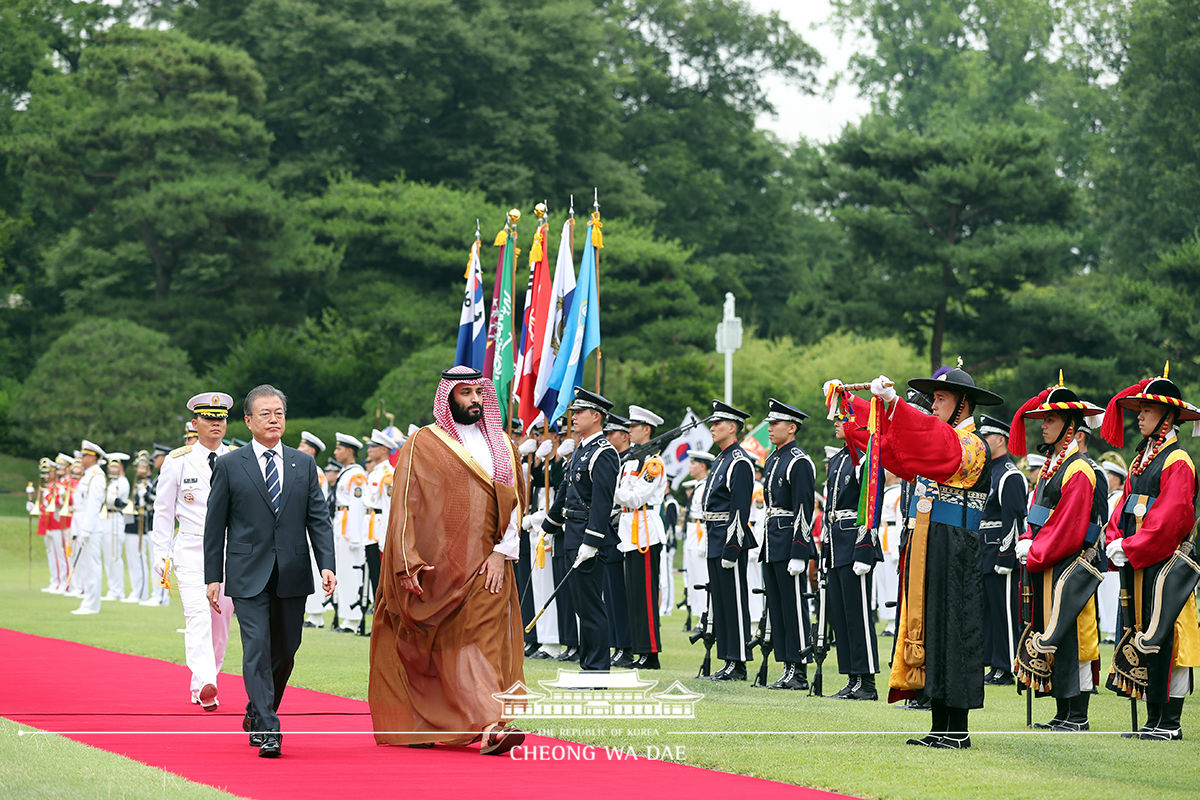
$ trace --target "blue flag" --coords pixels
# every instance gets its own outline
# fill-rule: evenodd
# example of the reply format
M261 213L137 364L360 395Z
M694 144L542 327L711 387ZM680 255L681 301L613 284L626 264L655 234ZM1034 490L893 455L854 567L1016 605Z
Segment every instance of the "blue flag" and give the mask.
M456 354L454 364L483 370L486 344L486 331L482 284L482 272L479 256L480 244L478 241L473 245L466 275L466 285L460 319Z
M589 354L600 346L600 333L596 254L594 243L594 218L589 224L581 261L579 277L570 308L566 316L561 344L549 383L558 390L557 402L550 421L561 418L573 398L573 388L582 384L585 362Z

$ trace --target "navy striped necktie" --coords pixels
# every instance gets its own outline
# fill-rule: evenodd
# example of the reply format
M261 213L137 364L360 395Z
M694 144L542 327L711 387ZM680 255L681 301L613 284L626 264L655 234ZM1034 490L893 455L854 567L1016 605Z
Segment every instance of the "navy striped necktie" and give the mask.
M281 484L280 479L274 458L275 454L273 450L266 450L263 455L266 460L265 469L265 480L268 494L273 511L278 515L280 508Z

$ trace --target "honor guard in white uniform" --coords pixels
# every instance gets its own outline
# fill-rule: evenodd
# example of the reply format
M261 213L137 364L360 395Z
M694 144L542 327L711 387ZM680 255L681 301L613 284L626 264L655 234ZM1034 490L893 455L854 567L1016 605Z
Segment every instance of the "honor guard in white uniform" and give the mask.
M120 601L124 599L125 591L124 538L126 519L124 512L130 502L130 484L125 474L125 466L130 457L124 453L108 453L108 479L105 509L107 525L102 536L102 557L107 578L107 593L103 596L103 600Z
M688 472L693 484L684 527L683 552L682 557L685 585L685 595L690 613L697 621L707 612L708 594L703 587L708 585L707 556L707 533L704 517L703 499L709 471L716 456L706 451L688 450Z
M530 553L530 568L529 607L546 609L537 622L534 631L538 645L531 653L527 645L527 657L534 659L551 659L563 655L558 646L567 644L561 632L569 629L577 643L578 632L566 592L561 593L546 605L555 588L555 559L562 563L563 559L555 550L555 537L543 532L542 525L563 477L563 468L567 459L558 451L562 443L560 421L546 429L536 447L530 467L530 510L521 523L528 534ZM523 595L526 591L523 586L519 588Z
M155 495L159 476L166 459L174 448L163 444L155 443L153 447L153 473L150 479L150 485L147 500L146 529L145 549L148 560L153 564L153 531ZM149 576L149 597L138 604L145 606L170 606L170 592L168 587L161 581L154 578L152 569Z
M98 461L106 457L106 453L101 447L85 439L81 444L80 461L83 473L74 492L74 511L72 521L72 535L75 541L75 573L71 578L72 585L79 585L83 592L82 604L70 613L80 615L98 614L100 609L102 570L101 541L108 525L100 515L105 506L107 481Z
M191 701L207 711L214 711L218 706L216 679L223 663L233 609L232 601L221 590L216 610L207 601L204 574L203 538L212 469L217 459L230 451L221 441L226 429L228 413L233 404L232 396L218 392L206 392L192 397L187 404L197 431L197 443L173 450L163 462L156 489L152 535L153 574L158 581L165 582L168 571L173 569L185 617L185 660L191 672Z
M320 628L324 626L324 593L321 589L321 580L310 542L309 546L310 562L313 573L315 591L307 597L305 607L306 618L303 627L308 628ZM301 439L297 446L298 451L308 454L316 460L326 449L325 442L311 432L305 430L300 433ZM317 477L322 493L329 499L329 488L325 471L318 470Z
M632 447L622 462L613 499L621 511L618 526L618 551L622 553L630 645L635 656L632 667L644 669L660 669L658 653L662 650L659 620L659 583L662 553L666 539L660 511L666 479L664 462L657 450L641 452L653 436L655 428L664 422L661 417L640 406L632 405L629 409L629 431Z
M1109 570L1104 573L1097 595L1099 626L1102 640L1107 644L1113 644L1120 639L1124 631L1119 628L1120 622L1118 613L1120 585L1120 572L1116 570ZM1107 485L1108 519L1116 512L1128 473L1126 463L1119 452L1111 451L1102 455L1098 460Z
M355 633L363 614L360 599L365 562L366 514L367 475L362 466L355 461L363 444L357 437L337 432L334 457L341 465L334 487L334 516L333 521L337 583L336 598L337 625L333 630L344 633Z
M373 599L379 583L381 549L385 541L391 503L394 469L389 460L390 453L399 446L390 436L377 429L373 429L367 444L366 540L365 555L370 583L369 598Z
M124 535L124 554L129 576L129 591L121 602L133 604L149 598L149 578L148 555L149 549L148 524L153 514L153 495L150 477L150 457L148 451L140 449L134 457L135 477L130 494L130 503L126 510L132 510L133 514L125 514L126 524Z
M749 518L749 525L758 544L748 552L747 575L747 585L750 592L748 600L752 622L761 619L764 608L764 581L761 550L764 544L765 522L765 495L763 486L761 465L754 461L755 475Z

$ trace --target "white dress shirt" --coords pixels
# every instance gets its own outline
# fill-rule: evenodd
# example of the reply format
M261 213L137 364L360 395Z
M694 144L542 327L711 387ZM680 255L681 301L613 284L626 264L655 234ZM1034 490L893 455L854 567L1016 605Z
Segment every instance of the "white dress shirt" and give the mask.
M477 424L465 425L455 422L459 437L471 456L494 481L495 479L494 466L487 441ZM511 561L519 558L519 535L521 510L519 504L513 510L507 527L501 541L494 546L493 552L499 552Z
M266 460L263 454L269 450L275 454L274 456L281 494L283 489L284 475L282 452L283 452L281 443L277 443L273 448L268 448L260 443L257 439L252 439L251 445L255 456L255 460L264 479L264 484L266 479Z

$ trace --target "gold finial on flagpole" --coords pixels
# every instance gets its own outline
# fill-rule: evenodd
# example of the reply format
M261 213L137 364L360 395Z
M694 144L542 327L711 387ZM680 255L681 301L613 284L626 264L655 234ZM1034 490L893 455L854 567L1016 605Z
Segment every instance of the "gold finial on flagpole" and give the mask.
M547 213L547 206L545 200L535 205L534 212L538 219L540 224L544 219Z
M520 210L513 208L508 211L507 215L509 223L514 227L516 226L522 216Z
M593 202L594 209L597 213L599 211L598 194L598 188L594 186L594 204Z

